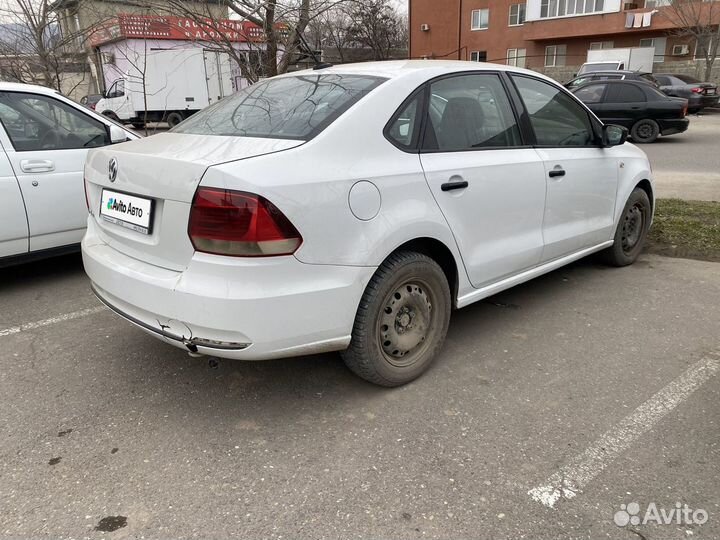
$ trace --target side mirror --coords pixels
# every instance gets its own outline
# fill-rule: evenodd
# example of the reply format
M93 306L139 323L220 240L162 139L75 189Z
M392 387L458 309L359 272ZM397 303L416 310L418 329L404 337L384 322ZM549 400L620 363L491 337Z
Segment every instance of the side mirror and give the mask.
M628 130L621 126L610 124L608 125L604 125L602 131L602 137L603 147L609 147L618 146L624 144L628 137Z
M114 124L110 124L109 128L109 132L110 140L112 144L124 142L128 140L126 132L119 126Z

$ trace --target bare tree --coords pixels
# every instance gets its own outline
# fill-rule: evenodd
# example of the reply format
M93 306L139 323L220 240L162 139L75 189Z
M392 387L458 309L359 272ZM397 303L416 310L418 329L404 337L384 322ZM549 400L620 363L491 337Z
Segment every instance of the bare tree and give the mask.
M715 1L691 0L670 0L670 4L661 10L662 16L666 18L677 28L674 33L680 37L692 37L696 44L696 57L704 61L704 80L710 80L714 63L717 59L720 52L720 2ZM698 76L702 67L698 64Z
M304 48L303 38L310 25L334 8L346 4L356 4L360 0L227 0L226 4L231 12L263 31L260 38L254 35L247 36L248 51L239 50L229 37L231 35L225 23L213 20L204 12L200 12L182 0L169 0L173 11L191 19L200 27L204 29L209 41L228 54L239 65L244 77L251 81L256 81L258 77L270 77L287 71L297 57L297 53Z
M366 0L360 4L356 4L350 14L352 21L349 31L351 39L358 45L371 49L375 60L383 60L391 58L393 49L406 47L407 33L406 25L397 11L391 4L389 0Z
M86 57L82 54L73 54L67 51L77 51L77 43L83 40L84 36L77 34L66 35L61 32L58 15L52 8L52 0L7 0L0 11L0 16L5 22L0 43L0 73L19 82L38 84L69 93L82 83L86 72ZM80 80L71 81L68 88L69 73L83 74Z

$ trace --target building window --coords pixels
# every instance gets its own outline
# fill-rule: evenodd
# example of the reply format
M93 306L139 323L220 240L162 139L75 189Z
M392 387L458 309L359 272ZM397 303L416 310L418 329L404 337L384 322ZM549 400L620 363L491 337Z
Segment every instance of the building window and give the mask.
M471 61L476 62L486 62L487 60L487 52L485 51L475 51L471 52Z
M645 0L645 8L652 9L658 8L661 7L668 6L671 4L672 0Z
M545 67L557 67L565 65L566 45L552 45L545 48Z
M508 26L515 26L524 24L526 15L526 4L514 4L510 5L509 12L509 19Z
M604 41L602 42L591 42L589 47L589 51L590 50L612 49L614 46L614 41Z
M525 47L520 49L507 49L507 65L511 66L524 68L526 64L525 65L526 55L526 51Z
M472 15L471 30L483 30L488 28L489 22L489 9L485 9L473 10Z
M540 0L540 18L551 18L578 15L601 12L604 10L604 0ZM648 1L657 1L655 0L645 0Z
M639 43L639 47L653 47L655 50L653 61L655 63L660 63L665 61L665 51L666 47L667 39L666 37L661 37L659 38L651 38L641 39Z

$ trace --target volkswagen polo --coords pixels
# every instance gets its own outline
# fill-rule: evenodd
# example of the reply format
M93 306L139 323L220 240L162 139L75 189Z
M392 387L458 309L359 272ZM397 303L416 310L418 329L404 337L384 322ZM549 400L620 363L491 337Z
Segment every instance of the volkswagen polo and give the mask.
M399 61L339 66L284 75L260 82L193 116L167 133L91 152L85 170L89 211L88 230L82 245L85 267L97 297L115 312L143 330L190 353L243 360L259 360L339 350L350 369L371 382L389 387L408 383L427 369L442 347L452 311L596 252L617 267L633 263L641 250L653 216L653 182L645 153L627 142L624 128L602 124L581 102L554 81L531 71L488 64L442 61Z

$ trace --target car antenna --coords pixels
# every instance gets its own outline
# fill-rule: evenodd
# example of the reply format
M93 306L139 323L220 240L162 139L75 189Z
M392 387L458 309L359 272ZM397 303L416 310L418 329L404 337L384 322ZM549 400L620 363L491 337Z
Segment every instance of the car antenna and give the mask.
M313 69L318 70L325 69L333 66L333 64L329 63L322 62L318 57L315 50L311 49L308 44L304 36L300 33L297 33L302 46L304 47L307 53L311 56L314 63Z

